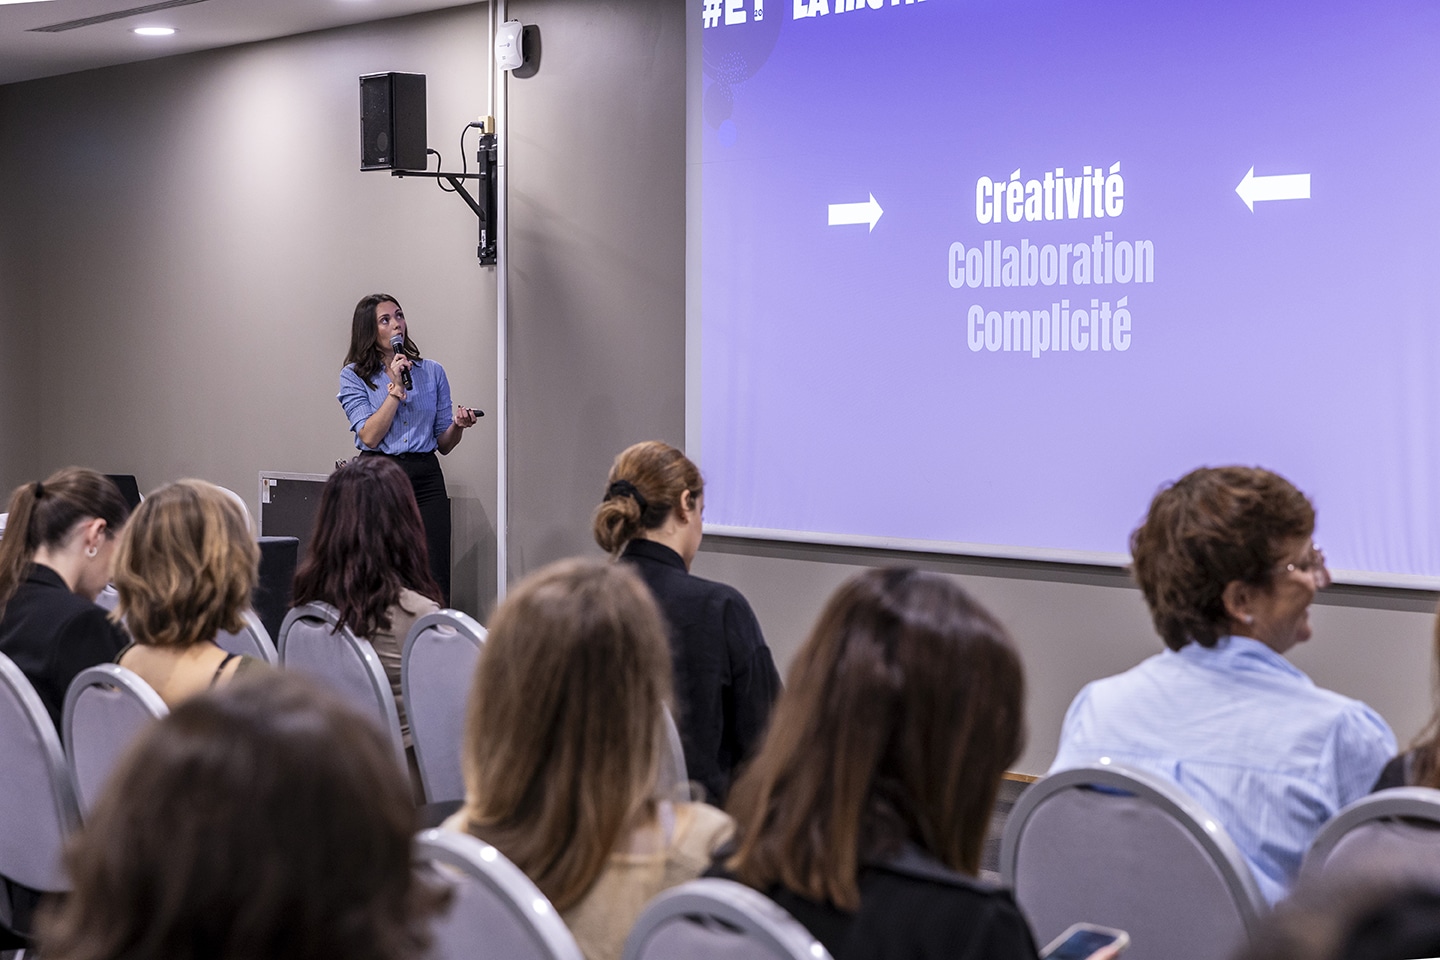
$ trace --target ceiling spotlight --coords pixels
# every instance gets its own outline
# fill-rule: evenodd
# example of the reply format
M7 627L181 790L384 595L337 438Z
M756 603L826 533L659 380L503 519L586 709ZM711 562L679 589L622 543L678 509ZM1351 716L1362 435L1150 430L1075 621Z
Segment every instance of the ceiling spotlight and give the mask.
M141 36L154 37L173 35L176 31L173 27L152 26L150 27L138 27L133 29L134 33Z

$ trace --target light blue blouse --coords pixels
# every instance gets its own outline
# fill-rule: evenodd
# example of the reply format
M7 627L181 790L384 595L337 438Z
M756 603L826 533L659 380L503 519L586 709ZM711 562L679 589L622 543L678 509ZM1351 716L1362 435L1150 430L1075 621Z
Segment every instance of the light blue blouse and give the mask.
M377 450L385 454L424 453L436 450L439 438L453 422L450 386L444 368L436 360L421 360L411 367L413 386L402 403L388 432L377 447L366 447L359 438L359 431L386 399L389 381L383 369L375 375L376 387L371 389L355 372L353 363L341 370L338 399L355 434L355 446L361 450Z
M1366 704L1320 687L1273 649L1254 639L1231 636L1209 649L1193 644L1148 658L1127 672L1090 683L1077 695L1066 715L1052 772L1096 763L1100 757L1155 773L1177 784L1222 823L1251 866L1262 893L1274 904L1295 881L1304 854L1320 827L1346 805L1368 794L1385 763L1396 753L1396 739L1385 721Z

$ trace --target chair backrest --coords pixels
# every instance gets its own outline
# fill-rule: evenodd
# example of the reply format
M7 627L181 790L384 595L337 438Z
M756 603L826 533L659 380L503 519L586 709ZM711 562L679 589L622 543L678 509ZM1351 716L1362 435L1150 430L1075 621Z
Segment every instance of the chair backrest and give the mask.
M96 605L107 611L114 611L118 605L118 592L112 584L106 584L97 596L95 600Z
M677 803L688 802L692 799L692 790L679 732L671 711L666 706L662 716L664 740L656 791L657 797Z
M388 678L370 643L356 636L349 628L339 626L338 610L328 604L310 603L291 609L282 622L277 644L280 664L285 668L308 674L325 684L353 707L375 720L392 742L401 768L408 770L397 710Z
M1371 794L1344 808L1321 829L1306 855L1301 874L1301 883L1311 883L1323 877L1363 881L1413 881L1440 888L1440 790L1420 787L1402 787Z
M678 885L660 894L645 907L626 940L621 960L808 960L829 960L830 954L803 925L770 899L743 884L716 878L703 878Z
M25 886L46 892L69 889L61 858L66 835L80 824L79 810L57 732L44 705L21 670L6 656L0 653L0 772L0 875Z
M463 798L465 789L461 769L461 752L469 691L487 633L484 627L460 610L444 609L417 619L404 639L401 656L401 683L420 777L427 803Z
M1248 940L1266 907L1250 869L1225 829L1177 786L1152 774L1112 764L1064 771L1034 783L1021 796L1007 820L1000 853L1000 876L1011 887L1039 942L1046 943L1075 922L1084 921L1127 930L1132 938L1126 960L1223 960Z
M139 734L154 721L169 714L168 708L156 692L132 671L115 664L102 664L85 669L77 674L67 691L63 709L63 736L65 755L82 815L89 815L120 757Z
M466 834L445 830L426 830L416 837L416 856L419 861L438 865L438 873L454 890L449 909L434 921L429 960L473 960L504 957L508 960L584 960L579 947L557 911L533 882L494 847Z
M277 649L264 625L257 614L252 610L245 610L242 615L244 623L240 631L234 632L222 631L215 637L215 643L227 652L252 657L272 665L278 665L279 657Z

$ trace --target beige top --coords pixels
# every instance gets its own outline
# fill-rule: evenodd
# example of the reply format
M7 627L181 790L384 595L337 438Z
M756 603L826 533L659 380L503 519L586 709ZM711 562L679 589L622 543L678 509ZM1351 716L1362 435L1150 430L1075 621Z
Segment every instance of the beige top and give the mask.
M685 803L674 806L674 823L665 847L649 852L613 852L599 877L580 902L561 914L587 960L620 960L624 942L644 906L662 891L697 877L711 867L711 853L732 836L734 823L726 813L705 804ZM445 822L445 828L464 831L464 808ZM646 846L643 842L631 842L630 847Z
M375 651L389 680L396 704L405 745L411 746L411 736L403 698L401 682L401 655L405 638L418 619L440 609L437 603L408 588L402 588L397 603L389 608L388 613L391 619L391 629L380 631L368 639Z

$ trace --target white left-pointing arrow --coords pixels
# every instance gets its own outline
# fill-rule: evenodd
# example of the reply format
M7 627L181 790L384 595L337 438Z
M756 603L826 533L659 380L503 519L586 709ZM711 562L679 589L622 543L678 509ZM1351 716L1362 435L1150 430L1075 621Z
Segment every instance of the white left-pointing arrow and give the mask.
M869 224L869 230L873 231L874 225L884 212L876 201L872 193L867 202L832 204L828 204L828 225Z
M1252 212L1256 201L1310 199L1310 174L1297 174L1262 176L1255 176L1253 165L1236 188L1237 193Z

